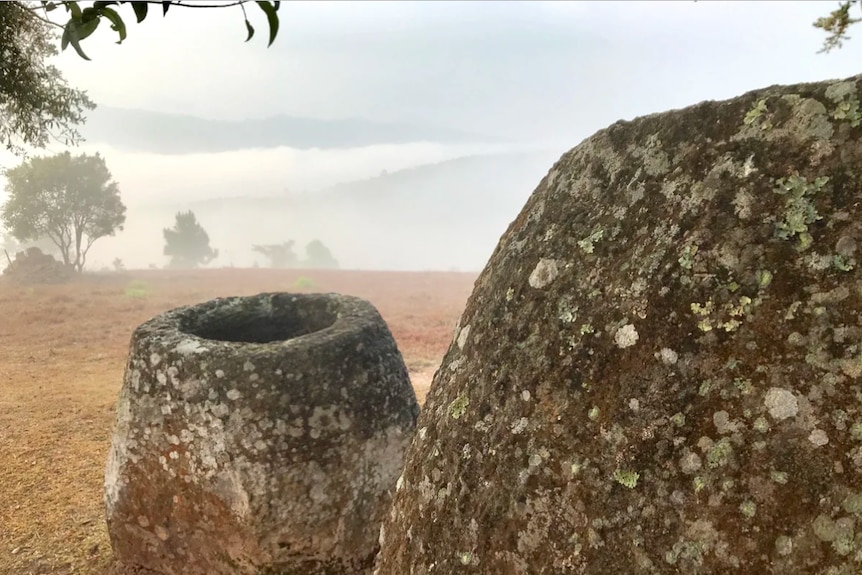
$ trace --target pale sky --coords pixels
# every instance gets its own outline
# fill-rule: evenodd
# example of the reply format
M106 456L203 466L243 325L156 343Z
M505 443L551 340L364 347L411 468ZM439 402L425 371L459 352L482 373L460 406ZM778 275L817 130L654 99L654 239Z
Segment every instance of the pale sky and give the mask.
M446 127L505 139L509 146L546 146L558 157L592 133L618 120L683 107L708 99L726 99L763 86L849 77L862 72L862 38L852 38L841 50L819 55L825 34L811 23L839 5L837 1L630 1L501 1L333 1L282 1L281 30L273 47L266 48L267 29L263 13L252 2L246 7L258 35L247 44L241 9L172 9L164 19L155 5L145 23L135 24L131 6L119 6L128 26L128 39L120 46L107 24L82 43L93 61L83 61L70 48L55 60L69 81L102 105L229 120L287 115L322 119L353 118ZM278 148L180 156L124 152L104 143L90 142L81 151L102 152L130 210L125 232L95 244L94 266L105 265L119 254L130 267L162 262L160 228L170 224L171 213L137 211L137 206L238 195L270 195L325 186L489 150L467 144L456 146L427 142L331 150ZM418 267L481 269L485 256L456 261L458 232L442 229L439 236L426 239L444 250ZM258 227L226 220L205 223L220 247L276 240L255 236ZM351 235L333 228L308 230L335 246L372 255L347 262L358 267L391 266ZM493 222L481 238L459 240L481 244L488 255L516 211L505 221ZM268 214L272 231L283 228L277 214ZM862 23L851 30L851 36L862 35ZM535 172L529 179L537 183L545 172ZM526 200L533 188L525 187L519 196ZM236 255L237 265L251 263ZM250 235L235 236L239 227Z
M97 102L107 105L234 119L282 114L325 118L360 117L373 120L422 121L492 133L565 142L568 146L615 120L691 104L701 100L727 98L761 86L847 76L860 72L862 40L849 42L842 51L817 55L825 34L810 24L836 6L838 2L721 2L717 1L549 2L364 1L316 2L285 1L280 7L281 29L276 43L267 50L265 18L256 5L246 8L259 34L247 45L241 11L235 7L216 10L173 8L164 19L155 7L144 24L135 24L130 6L121 7L127 15L129 35L124 45L114 45L115 35L106 27L84 42L93 62L82 61L69 49L58 61L72 83L88 90Z

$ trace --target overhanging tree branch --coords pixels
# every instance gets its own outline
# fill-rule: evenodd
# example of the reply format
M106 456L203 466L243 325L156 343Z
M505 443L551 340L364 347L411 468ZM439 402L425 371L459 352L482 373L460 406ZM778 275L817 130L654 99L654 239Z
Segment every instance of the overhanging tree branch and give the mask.
M45 23L62 29L61 49L65 50L70 44L82 59L90 60L81 47L81 42L95 32L102 20L108 20L112 30L118 33L119 39L117 43L122 43L126 38L126 25L121 15L113 7L128 4L132 5L137 23L141 23L147 17L149 5L161 5L163 17L171 7L205 9L215 9L241 6L247 34L246 41L252 40L255 30L248 18L244 5L253 0L233 0L220 3L204 2L184 2L180 0L132 0L94 1L88 6L81 7L85 3L75 0L42 0L28 3L23 0L14 0L14 3L25 9L34 17ZM269 38L268 47L272 45L277 35L279 26L278 10L281 1L267 0L254 0L254 4L264 12L269 29ZM54 21L47 15L61 7L65 8L70 17L65 24ZM44 16L38 13L44 11Z

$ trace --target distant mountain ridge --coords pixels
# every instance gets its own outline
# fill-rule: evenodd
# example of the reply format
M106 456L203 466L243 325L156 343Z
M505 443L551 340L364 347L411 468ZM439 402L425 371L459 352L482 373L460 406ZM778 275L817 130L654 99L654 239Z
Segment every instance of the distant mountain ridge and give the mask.
M212 153L254 148L288 147L302 149L319 148L324 149L357 147L378 144L402 144L421 141L445 143L502 143L498 138L440 127L401 123L381 123L352 118L331 120L284 116L236 121L212 120L184 114L172 114L136 109L129 109L100 106L91 113L81 131L88 142L108 144L122 151L169 154Z

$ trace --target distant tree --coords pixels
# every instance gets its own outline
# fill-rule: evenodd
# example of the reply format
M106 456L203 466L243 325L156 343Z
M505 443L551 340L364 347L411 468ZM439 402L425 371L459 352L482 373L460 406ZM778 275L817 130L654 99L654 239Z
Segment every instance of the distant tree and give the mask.
M294 241L288 241L281 244L263 245L253 245L252 250L261 254L269 261L268 267L278 269L291 268L296 266L298 259L293 250Z
M172 257L167 267L177 269L195 268L201 265L205 265L218 256L218 250L211 248L208 234L198 222L193 212L191 210L184 212L177 212L174 227L162 229L166 244L164 250L164 255Z
M305 263L307 267L312 268L334 269L339 267L337 260L333 256L330 250L319 240L315 239L306 246L306 252L307 258Z
M57 247L65 264L73 266L80 273L85 266L87 254L95 241L123 229L126 216L126 207L121 201L119 188L107 168L104 160L99 154L72 156L68 151L54 156L33 158L6 172L8 198L0 213L0 220L16 239L22 242L39 240L46 237Z
M70 88L58 69L47 61L58 53L52 37L52 26L36 17L28 7L19 2L0 2L0 138L6 150L17 155L22 155L26 147L43 148L53 140L75 145L81 138L74 126L84 121L84 111L96 107L83 91Z

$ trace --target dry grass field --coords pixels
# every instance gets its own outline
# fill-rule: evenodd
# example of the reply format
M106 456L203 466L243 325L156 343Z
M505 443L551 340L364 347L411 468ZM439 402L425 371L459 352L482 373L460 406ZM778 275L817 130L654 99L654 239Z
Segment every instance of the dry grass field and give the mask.
M454 326L471 290L476 274L222 269L187 272L146 271L86 276L73 283L53 286L16 286L0 281L0 575L67 574L103 575L109 571L111 556L102 507L103 474L114 418L114 404L120 387L130 334L139 324L164 310L221 296L254 294L267 291L342 292L371 300L388 323L402 353L421 403L434 372L450 342Z

